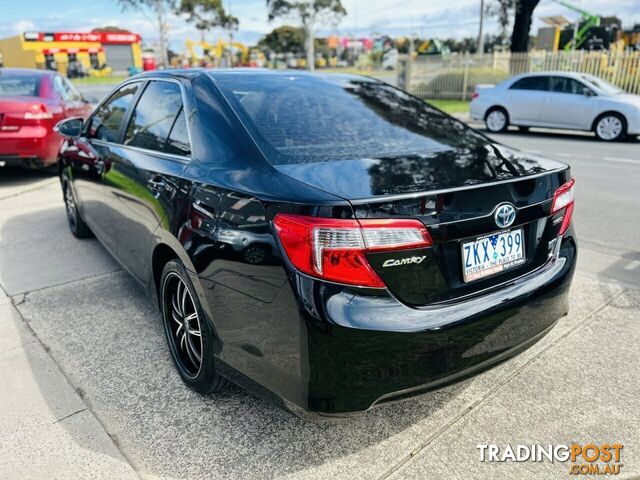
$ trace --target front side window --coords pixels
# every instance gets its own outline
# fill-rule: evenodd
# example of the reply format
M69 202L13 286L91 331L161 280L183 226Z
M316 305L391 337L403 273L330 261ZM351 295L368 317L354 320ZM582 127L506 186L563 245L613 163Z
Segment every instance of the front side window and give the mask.
M533 76L529 77L522 78L515 82L509 89L516 90L544 91L548 90L548 77L540 76Z
M134 110L126 132L124 143L126 145L164 152L166 143L172 128L182 108L182 99L180 86L174 82L153 81L148 84Z
M127 111L132 102L139 87L139 83L132 83L124 86L114 93L98 110L92 119L89 134L90 138L100 139L105 141L114 142L118 141L118 135L121 125L124 120Z
M586 88L584 84L572 78L566 77L551 77L550 82L551 87L551 91L556 93L577 94L584 94L583 90Z

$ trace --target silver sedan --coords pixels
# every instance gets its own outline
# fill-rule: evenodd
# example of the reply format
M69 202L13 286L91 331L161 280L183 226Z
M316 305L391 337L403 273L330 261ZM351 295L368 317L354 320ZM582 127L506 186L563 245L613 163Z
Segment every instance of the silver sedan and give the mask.
M495 86L478 87L471 102L470 111L472 118L485 121L487 129L492 132L505 131L511 124L525 130L531 127L538 127L593 131L600 140L613 141L621 139L628 135L640 135L640 96L626 93L617 87L593 75L567 72L542 72L518 75Z

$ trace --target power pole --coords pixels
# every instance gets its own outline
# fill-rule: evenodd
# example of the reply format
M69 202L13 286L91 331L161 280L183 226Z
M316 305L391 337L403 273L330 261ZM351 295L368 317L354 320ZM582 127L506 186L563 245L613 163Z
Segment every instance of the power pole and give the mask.
M160 53L160 57L161 63L164 68L169 68L169 62L167 48L167 27L165 13L165 6L162 0L155 0L155 7L157 18L158 25L159 29Z
M484 10L484 0L480 0L480 12L479 31L477 45L477 53L484 54L484 37L483 30Z

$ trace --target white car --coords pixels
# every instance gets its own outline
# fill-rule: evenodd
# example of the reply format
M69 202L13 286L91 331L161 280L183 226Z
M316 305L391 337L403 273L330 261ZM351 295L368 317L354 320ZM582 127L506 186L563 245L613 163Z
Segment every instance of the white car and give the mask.
M640 135L640 95L627 94L617 87L593 75L579 73L557 72L541 72L524 74L513 77L493 87L478 87L471 100L470 111L472 119L485 121L487 129L492 132L505 131L511 124L525 130L529 127L539 127L593 131L598 138L607 141L619 140L627 135Z

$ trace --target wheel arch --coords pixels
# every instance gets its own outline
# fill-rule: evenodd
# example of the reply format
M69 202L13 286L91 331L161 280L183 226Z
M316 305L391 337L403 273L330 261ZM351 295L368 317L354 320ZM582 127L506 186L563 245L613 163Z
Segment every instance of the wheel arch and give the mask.
M156 304L159 305L159 290L162 271L167 262L175 259L180 260L188 272L193 285L199 297L200 302L208 315L209 313L202 286L194 265L188 254L178 239L165 229L158 227L154 233L151 247L149 260L150 264L149 273L150 278L148 282L149 288L149 294L156 300Z
M508 120L511 121L511 118L509 110L503 105L501 104L493 104L486 108L483 119L484 120L486 121L488 115L492 110L496 109L500 109L504 111L507 115Z
M592 122L590 131L595 132L596 126L598 121L605 116L610 115L616 115L622 118L623 124L624 132L626 132L629 123L627 118L625 114L618 110L608 109L596 115Z

